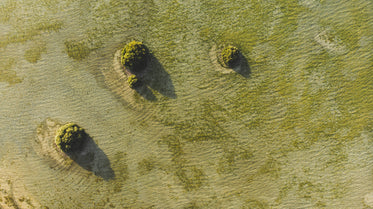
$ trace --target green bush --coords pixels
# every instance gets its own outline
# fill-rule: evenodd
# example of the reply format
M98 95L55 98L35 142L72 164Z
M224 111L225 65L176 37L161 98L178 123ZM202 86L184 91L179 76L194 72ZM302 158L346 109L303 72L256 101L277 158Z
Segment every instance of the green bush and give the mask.
M62 151L67 152L75 151L80 149L84 141L87 137L88 136L83 128L74 123L68 123L64 125L57 131L55 142L56 144Z
M239 59L240 52L237 47L231 46L227 46L222 50L221 55L223 63L228 66L231 67L235 65Z
M146 46L141 42L135 41L133 41L129 43L123 48L121 55L121 63L126 67L133 71L138 71L142 69L146 66L147 57L149 53L149 52Z
M130 87L133 88L139 85L140 82L136 75L132 74L134 75L130 75L128 78L128 80L127 80Z

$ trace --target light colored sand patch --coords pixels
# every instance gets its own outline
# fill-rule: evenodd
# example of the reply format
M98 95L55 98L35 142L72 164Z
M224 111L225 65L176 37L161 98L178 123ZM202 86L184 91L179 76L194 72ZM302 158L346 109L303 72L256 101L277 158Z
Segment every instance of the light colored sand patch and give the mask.
M364 196L364 202L367 206L372 207L373 207L373 192L369 193Z
M346 48L342 43L342 42L338 37L334 37L331 35L325 30L315 36L314 40L318 43L323 47L328 50L334 52L338 54L342 54L346 52Z
M308 79L308 83L312 86L311 87L310 89L312 93L317 93L319 90L324 89L328 87L328 85L325 78L324 72L320 71L312 71Z
M312 9L317 7L320 6L320 1L312 0L300 0L300 4L308 8Z

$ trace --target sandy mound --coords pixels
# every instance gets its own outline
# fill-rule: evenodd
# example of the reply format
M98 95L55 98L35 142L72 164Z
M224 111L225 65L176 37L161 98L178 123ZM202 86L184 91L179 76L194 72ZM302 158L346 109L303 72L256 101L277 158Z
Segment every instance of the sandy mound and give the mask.
M39 125L37 129L37 137L35 141L34 148L37 154L48 160L51 164L51 167L59 166L62 168L67 168L71 167L73 161L69 158L66 154L59 150L55 143L55 136L57 131L63 124L55 120L48 118Z
M220 60L219 59L219 53L222 51L216 48L218 47L215 44L211 49L209 54L210 58L210 59L213 64L214 69L221 73L226 74L234 73L235 72L231 69L227 67L223 67ZM238 64L237 67L239 66Z
M55 141L55 136L57 131L63 124L55 120L48 118L40 124L37 130L37 138L35 141L34 149L38 154L50 163L50 167L55 168L62 170L69 170L69 172L79 171L82 168L90 172L92 172L97 176L99 176L107 180L114 178L114 171L111 169L110 162L106 155L97 145L92 138L88 135L83 145L81 150L75 152L68 155L62 151L56 146Z
M250 68L245 57L240 53L238 63L236 63L234 67L231 67L227 66L222 62L220 54L221 53L221 49L219 49L215 44L211 49L209 53L210 59L213 65L213 68L217 71L223 74L237 73L245 77L250 77L250 72L251 74Z
M114 56L112 67L108 69L102 69L102 73L105 79L105 83L110 90L124 103L132 108L139 110L143 109L142 101L145 99L135 90L130 88L127 81L128 77L124 68L121 63L120 58L121 50L117 50ZM139 77L141 80L141 74ZM147 69L143 70L146 71Z

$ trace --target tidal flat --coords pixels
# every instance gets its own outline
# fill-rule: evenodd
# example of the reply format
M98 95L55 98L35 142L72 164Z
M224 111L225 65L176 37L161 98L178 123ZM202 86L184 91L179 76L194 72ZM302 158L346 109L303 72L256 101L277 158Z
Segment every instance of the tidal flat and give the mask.
M226 1L218 0L204 1L180 0L162 1L154 0L60 1L46 0L22 1L0 0L0 89L1 93L0 122L0 207L23 208L302 208L373 208L373 4L370 0L334 1L312 0ZM100 156L92 165L95 169L74 163L64 164L51 158L49 148L35 146L40 130L41 124L52 123L50 117L55 121L74 122L84 127L92 138ZM126 77L118 63L118 52L129 42L135 40L142 41L152 54L146 88L139 92L129 88ZM245 70L224 68L219 65L216 54L220 46L237 46L245 60Z

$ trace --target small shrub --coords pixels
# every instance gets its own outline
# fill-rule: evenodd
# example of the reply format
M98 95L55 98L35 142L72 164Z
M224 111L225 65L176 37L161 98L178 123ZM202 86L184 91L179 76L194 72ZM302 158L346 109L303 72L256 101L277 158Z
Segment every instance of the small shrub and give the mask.
M88 136L83 128L74 123L68 123L64 125L57 131L55 142L56 144L62 151L67 152L75 151L80 149L84 141L87 137Z
M146 46L141 42L135 41L133 41L129 43L123 48L121 55L121 63L126 67L135 72L143 69L146 65L147 57L149 53L149 52Z
M221 55L223 63L228 66L231 67L235 65L239 59L240 52L239 51L237 47L231 46L227 46L222 50Z
M129 79L127 80L130 87L133 88L139 85L140 82L137 76L135 75L131 75L127 78Z

